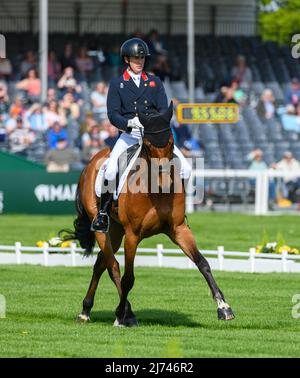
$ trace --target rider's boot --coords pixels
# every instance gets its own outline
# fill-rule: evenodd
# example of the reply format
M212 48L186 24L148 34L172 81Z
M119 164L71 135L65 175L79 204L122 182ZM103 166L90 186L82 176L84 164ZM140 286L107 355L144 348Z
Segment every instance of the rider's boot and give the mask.
M113 198L113 193L109 193L107 198L106 201L101 201L100 207L99 211L97 215L93 220L91 226L91 231L93 231L107 233L109 229L109 213L108 215Z

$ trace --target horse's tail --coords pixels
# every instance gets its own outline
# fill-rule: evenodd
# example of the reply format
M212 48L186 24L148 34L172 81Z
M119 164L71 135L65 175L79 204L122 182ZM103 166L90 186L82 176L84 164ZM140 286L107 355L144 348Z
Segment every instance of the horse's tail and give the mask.
M75 219L73 224L74 226L74 231L66 229L60 230L58 234L63 241L72 240L78 240L81 247L85 250L84 255L89 257L92 253L95 245L95 234L91 230L91 222L85 209L81 201L80 194L80 186L79 183L76 192L76 197L75 201L77 214L77 218Z

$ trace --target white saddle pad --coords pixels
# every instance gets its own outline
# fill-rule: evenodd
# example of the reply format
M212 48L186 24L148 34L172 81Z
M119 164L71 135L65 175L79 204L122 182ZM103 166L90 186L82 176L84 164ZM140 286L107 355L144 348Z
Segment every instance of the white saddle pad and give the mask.
M132 159L131 159L129 164L119 179L118 189L114 192L114 200L117 200L119 195L120 194L125 183L126 179L128 175L142 148L141 144L136 151ZM102 164L97 175L95 182L95 190L97 197L101 197L101 195L102 185L105 177L104 174L109 160L109 156Z

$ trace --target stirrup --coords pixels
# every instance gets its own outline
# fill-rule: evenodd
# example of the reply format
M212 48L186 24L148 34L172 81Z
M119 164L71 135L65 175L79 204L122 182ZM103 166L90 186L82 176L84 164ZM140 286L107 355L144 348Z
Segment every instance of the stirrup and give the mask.
M92 221L90 230L94 232L99 232L106 233L109 231L110 223L110 218L106 211L100 210L100 211ZM102 221L99 222L99 217L102 217ZM104 221L103 223L103 219L104 217ZM98 220L98 224L97 222Z

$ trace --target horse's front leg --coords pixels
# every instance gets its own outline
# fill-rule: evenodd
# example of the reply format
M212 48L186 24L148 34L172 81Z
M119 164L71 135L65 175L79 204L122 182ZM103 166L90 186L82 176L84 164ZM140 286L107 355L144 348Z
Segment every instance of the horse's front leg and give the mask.
M138 242L138 238L132 233L126 232L125 237L124 245L125 257L125 266L124 273L121 280L121 293L120 302L116 310L116 319L114 325L117 326L137 326L138 323L134 314L131 309L131 306L127 299L129 291L131 290L134 284L134 260L137 246Z
M185 223L181 225L176 227L169 235L174 242L179 245L184 252L195 264L206 280L211 290L213 297L217 304L218 308L217 312L219 320L229 320L234 319L234 315L232 310L226 302L223 294L219 288L213 276L209 265L207 261L204 257L199 251L196 244L194 237L190 229Z

